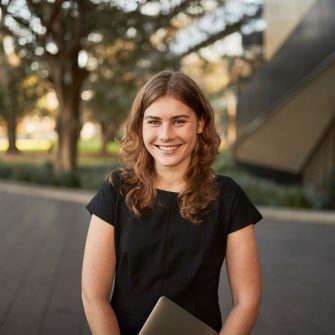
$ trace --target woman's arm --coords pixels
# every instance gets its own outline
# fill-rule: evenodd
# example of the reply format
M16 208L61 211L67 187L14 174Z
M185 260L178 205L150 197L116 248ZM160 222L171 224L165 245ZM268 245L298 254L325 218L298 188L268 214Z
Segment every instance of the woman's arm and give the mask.
M116 260L114 242L114 227L108 223L94 215L92 215L86 242L83 262L82 275L82 298L85 312L92 334L97 335L120 335L120 330L116 316L109 302L115 270Z
M246 227L229 234L227 240L226 263L228 278L233 300L233 307L224 323L219 335L249 335L256 321L260 307L261 297L261 276L260 265L253 225L251 224Z

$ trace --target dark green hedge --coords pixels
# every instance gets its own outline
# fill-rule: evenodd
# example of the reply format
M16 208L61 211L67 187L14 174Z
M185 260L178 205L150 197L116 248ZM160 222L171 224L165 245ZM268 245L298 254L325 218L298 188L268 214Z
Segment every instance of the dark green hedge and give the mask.
M233 178L240 184L252 201L258 205L302 208L335 209L335 180L322 186L317 190L313 192L309 192L304 189L302 185L290 185L290 186L279 184L273 181L253 176L236 167L230 154L227 153L219 155L214 167L216 172ZM29 163L21 164L8 163L0 161L0 178L34 183L39 184L77 188L81 188L87 190L97 190L100 186L102 182L111 171L121 166L120 163L113 162L107 165L81 165L78 169L76 173L55 173L52 162L48 161L42 164L37 164Z

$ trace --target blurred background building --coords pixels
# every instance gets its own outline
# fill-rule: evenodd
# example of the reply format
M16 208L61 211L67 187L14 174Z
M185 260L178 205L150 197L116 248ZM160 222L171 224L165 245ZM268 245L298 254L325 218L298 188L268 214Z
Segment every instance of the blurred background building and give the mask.
M335 1L331 0L265 0L263 12L267 27L264 33L264 54L265 62L244 88L238 99L236 127L237 136L233 151L236 162L253 172L263 176L272 178L280 182L303 182L308 189L312 189L335 178L335 9Z

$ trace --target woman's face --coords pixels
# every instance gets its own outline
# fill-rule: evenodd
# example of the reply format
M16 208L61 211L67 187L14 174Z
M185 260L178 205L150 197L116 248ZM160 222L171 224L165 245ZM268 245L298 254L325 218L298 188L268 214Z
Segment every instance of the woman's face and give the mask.
M143 133L143 139L145 146L154 159L156 171L174 168L185 172L190 163L191 155L196 143L197 134L203 132L204 122L203 118L198 118L192 109L180 101L170 96L165 96L158 99L147 108L144 113L142 129Z

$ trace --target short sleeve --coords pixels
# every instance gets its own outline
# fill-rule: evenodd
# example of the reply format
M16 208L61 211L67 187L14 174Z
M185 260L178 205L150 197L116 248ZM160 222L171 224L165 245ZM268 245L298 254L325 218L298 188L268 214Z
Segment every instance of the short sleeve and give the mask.
M231 233L247 226L250 224L255 224L263 218L261 214L248 197L241 187L231 178L233 197L231 207L229 222L229 226L228 233Z
M114 217L115 206L117 198L117 190L114 183L111 183L107 180L105 180L98 191L91 200L86 206L86 208L90 213L95 215L112 225L114 225L113 221ZM116 177L112 175L113 180Z

